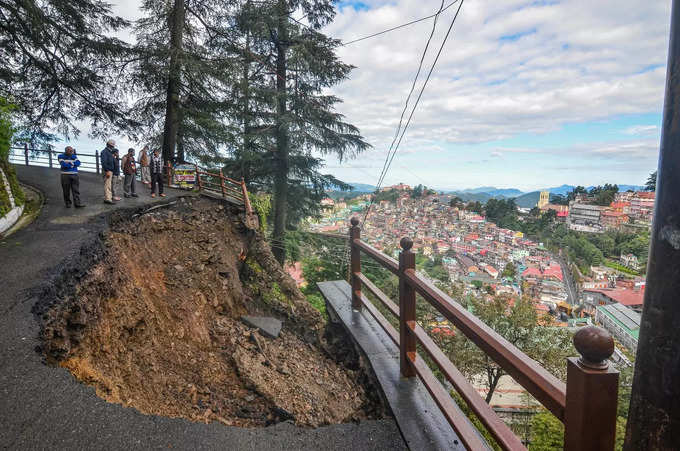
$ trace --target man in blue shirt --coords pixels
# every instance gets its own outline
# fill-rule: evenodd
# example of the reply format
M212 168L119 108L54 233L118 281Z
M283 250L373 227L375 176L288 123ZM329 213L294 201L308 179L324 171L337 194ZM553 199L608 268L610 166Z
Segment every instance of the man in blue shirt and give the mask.
M67 146L64 153L60 154L58 157L61 169L61 182L64 201L67 208L71 208L71 193L76 209L86 206L80 202L79 184L78 169L81 163L75 153L75 149L70 146Z

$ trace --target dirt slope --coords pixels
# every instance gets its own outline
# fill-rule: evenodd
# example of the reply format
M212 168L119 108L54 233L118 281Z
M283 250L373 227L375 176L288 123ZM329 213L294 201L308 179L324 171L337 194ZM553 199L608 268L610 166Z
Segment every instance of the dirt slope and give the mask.
M260 426L291 419L300 425L314 426L380 416L383 408L354 350L335 334L329 342L323 336L325 326L320 315L304 299L291 278L280 269L261 236L245 227L241 216L210 200L181 200L176 206L153 211L132 219L121 217L113 219L110 232L83 254L82 264L66 271L46 302L50 306L43 314L43 349L48 361L69 369L78 379L95 387L98 395L109 401L133 407L144 413L243 426ZM242 314L271 315L285 321L280 337L268 339L239 321Z

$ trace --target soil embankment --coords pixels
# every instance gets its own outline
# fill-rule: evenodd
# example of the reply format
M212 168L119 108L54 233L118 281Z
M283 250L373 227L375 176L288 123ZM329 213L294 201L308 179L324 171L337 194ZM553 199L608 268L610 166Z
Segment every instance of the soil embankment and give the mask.
M82 250L80 263L65 271L37 308L43 322L43 351L48 361L69 369L76 378L95 387L97 394L108 401L136 408L142 413L185 418L195 421L218 421L228 425L255 427L292 419L298 425L315 426L378 417L383 412L376 387L372 387L356 353L337 333L329 334L319 313L307 303L291 278L277 264L260 234L246 228L241 215L207 199L181 199L175 206L155 210L133 218L113 217L110 230L88 249ZM241 315L269 315L284 321L280 337L271 340L241 322Z

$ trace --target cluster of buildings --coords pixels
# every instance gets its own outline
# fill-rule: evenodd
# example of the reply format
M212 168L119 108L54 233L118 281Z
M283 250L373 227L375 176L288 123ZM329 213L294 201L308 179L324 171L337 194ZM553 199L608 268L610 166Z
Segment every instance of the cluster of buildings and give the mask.
M600 233L610 229L615 229L634 223L645 227L651 224L655 199L655 192L637 191L639 192L626 192L616 193L614 201L608 206L602 206L589 203L588 195L578 195L575 200L571 201L568 207L567 222L572 230L595 233Z
M400 239L405 236L411 237L414 243L413 250L431 258L440 258L452 281L459 281L469 284L476 280L491 287L494 293L527 294L538 301L538 308L545 311L557 311L558 304L567 302L568 298L561 266L546 249L539 244L524 237L523 233L499 227L476 213L449 206L449 196L430 195L414 199L410 197L408 189L398 189L401 193L395 202L382 201L372 204L367 222L362 225L362 239L381 251L396 256L399 250L398 245ZM311 225L312 230L323 232L347 233L349 217L353 207L345 204L340 207L336 201L336 208L317 223ZM509 263L515 268L515 277L503 277L503 271ZM354 208L368 201L367 197L357 199Z
M468 287L478 281L490 288L494 294L527 295L536 301L536 309L554 314L565 325L581 321L585 323L593 320L609 330L618 341L632 351L636 349L644 291L644 278L623 278L614 268L594 267L592 277L583 277L578 287L569 294L570 275L555 257L540 244L526 238L521 232L501 228L476 213L450 206L446 195L432 195L411 199L409 186L386 187L400 191L396 202L382 201L372 204L367 222L362 225L362 239L378 249L397 258L399 240L406 235L412 238L414 251L432 259L439 258L452 281L461 281ZM640 222L651 221L655 193L642 192L618 193L614 202L608 208L586 203L586 198L578 198L569 205L553 205L548 202L548 193L542 194L538 206L542 210L553 209L561 219L577 230L585 227L588 231L605 230L612 212ZM351 206L344 202L325 201L326 215L319 221L311 225L311 230L347 234L349 217L365 209L371 198L366 195L353 200ZM639 263L633 254L622 256L621 263L637 271ZM444 324L438 324L435 328L445 335L450 329ZM504 270L510 263L515 276L510 277Z

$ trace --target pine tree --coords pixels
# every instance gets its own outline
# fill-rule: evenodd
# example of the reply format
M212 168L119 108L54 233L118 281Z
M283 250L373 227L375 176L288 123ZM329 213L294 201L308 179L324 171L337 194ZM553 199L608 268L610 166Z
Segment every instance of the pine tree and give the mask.
M245 3L250 12L243 24L251 51L247 55L251 65L261 68L259 80L249 79L240 94L245 107L242 151L234 152L230 167L251 167L249 175L252 184L265 186L273 191L273 252L281 264L285 259L285 233L301 216L318 212L316 205L330 186L349 187L333 177L320 173L323 163L322 156L334 155L341 160L355 155L369 147L354 126L344 121L344 117L333 109L340 99L322 91L346 79L353 67L338 60L334 50L341 44L317 31L332 20L335 13L332 2L325 0L301 1L271 0L255 4ZM310 25L302 25L291 17L294 12L302 12ZM255 93L260 101L250 103Z
M228 93L234 78L232 70L235 49L221 41L233 20L231 0L173 0L166 2L154 0L145 0L142 5L145 16L136 22L135 29L138 43L136 49L139 55L131 74L131 83L137 100L132 111L144 138L162 147L164 160L179 160L192 159L207 165L222 162L225 146L231 146L228 115L230 108Z
M79 133L77 121L88 120L101 132L105 134L107 127L126 128L131 124L126 115L126 105L119 100L124 87L118 69L122 62L130 58L129 45L110 35L128 26L126 21L112 14L109 3L99 0L0 0L0 96L6 97L17 106L19 136L40 145L54 138L53 132L68 136Z

